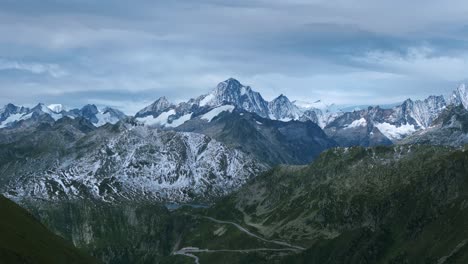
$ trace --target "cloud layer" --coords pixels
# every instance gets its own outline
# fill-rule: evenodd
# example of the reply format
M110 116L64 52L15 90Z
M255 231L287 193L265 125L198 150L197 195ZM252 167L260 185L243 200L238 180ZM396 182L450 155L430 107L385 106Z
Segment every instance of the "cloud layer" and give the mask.
M38 102L59 103L76 106L88 103L107 104L131 113L164 94L176 102L207 92L222 80L233 77L261 92L269 99L283 93L294 99L321 100L345 104L389 103L410 97L421 98L431 94L445 94L467 77L468 41L465 36L468 28L468 5L465 1L455 0L449 4L434 0L394 1L296 0L292 1L266 0L137 1L138 3L120 0L111 1L71 0L17 1L7 0L2 2L0 14L0 84L0 103L34 104Z

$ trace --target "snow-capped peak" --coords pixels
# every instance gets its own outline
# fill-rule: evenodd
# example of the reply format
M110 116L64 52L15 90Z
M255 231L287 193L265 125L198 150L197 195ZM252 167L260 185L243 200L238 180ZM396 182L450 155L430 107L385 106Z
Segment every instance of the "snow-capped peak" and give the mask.
M262 117L267 118L284 121L297 120L310 121L320 123L322 127L331 121L336 116L335 111L330 109L336 105L330 104L326 104L320 100L318 100L312 103L299 101L291 102L286 96L282 94L270 102L266 101L259 92L254 91L250 86L244 85L234 78L230 78L221 82L209 93L176 105L171 104L163 97L159 99L154 103L146 107L138 112L134 117L144 119L150 115L154 119L172 110L176 113L173 115L179 117L188 115L197 111L203 112L224 105L232 105L246 111L254 113Z
M302 114L302 113L297 106L290 102L290 101L287 97L282 94L276 98L268 104L270 113L270 117L274 119L286 121L292 120L299 119Z
M0 115L3 115L16 114L16 113L21 111L22 112L26 110L27 108L17 106L11 103L8 103L8 104L1 108L0 111Z
M213 91L206 95L199 97L199 106L203 107L204 106L216 106L220 105L224 103L230 103L237 104L241 101L241 97L247 93L247 90L250 90L250 87L243 86L239 81L233 78L228 79L219 83Z
M240 103L240 97L245 94L247 90L250 90L250 87L246 87L241 84L237 79L230 78L220 83L219 83L212 93L214 95L213 100L213 104L220 104L224 102L235 103Z
M126 117L125 114L118 110L109 107L105 107L105 108L98 112L95 116L97 120L97 122L93 122L95 126L99 127L108 123L113 124L115 124Z
M163 96L158 99L150 105L146 107L139 111L136 115L136 117L143 117L151 115L155 117L161 114L161 113L174 106L165 96Z
M464 106L465 109L468 109L468 90L465 84L462 84L458 86L458 88L453 91L452 96L449 101L450 101L451 104L460 105L460 104Z
M50 109L49 107L42 103L40 103L30 110L40 115L46 114L53 118L56 121L61 118L63 117L63 115Z
M21 106L17 106L13 104L10 103L6 105L1 109L0 110L0 128L3 128L15 123L15 122L25 118L25 116L30 110L31 109Z
M95 114L99 113L99 111L97 107L95 105L91 104L86 104L88 105L83 106L80 111L85 118L91 116L95 115Z
M242 85L239 81L233 78L228 79L219 83L214 90L210 93L206 95L199 97L198 101L200 106L209 106L214 107L219 106L225 104L231 104L238 107L250 112L253 112L263 117L268 117L268 104L259 93L252 90L251 87Z
M46 107L48 108L54 112L57 113L59 113L65 110L64 106L61 104L51 104Z
M88 120L96 126L98 127L104 125L108 123L114 124L126 117L121 111L108 107L103 108L105 109L99 110L94 104L88 104L83 107L79 112L78 116L80 116Z

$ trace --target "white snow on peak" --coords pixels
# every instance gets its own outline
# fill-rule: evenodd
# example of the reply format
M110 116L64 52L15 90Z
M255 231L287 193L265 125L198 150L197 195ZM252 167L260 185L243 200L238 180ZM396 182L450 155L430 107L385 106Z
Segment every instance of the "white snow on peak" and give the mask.
M468 90L465 84L461 84L455 91L453 95L454 99L455 99L456 103L461 104L466 108L464 109L468 109Z
M350 124L345 127L345 129L350 128L360 127L364 127L367 126L367 122L365 118L362 118L358 120L355 120Z
M158 117L154 118L153 116L148 116L140 118L137 118L137 120L145 124L146 125L163 125L161 126L167 125L168 121L168 119L171 115L175 115L176 113L174 109L171 109L171 110L161 113Z
M51 104L47 106L47 108L56 113L59 113L64 110L64 106L61 104Z
M116 124L119 120L117 117L113 116L108 112L104 113L102 112L100 112L96 114L96 119L97 117L98 121L96 124L93 124L97 127L103 126L104 125L108 123L112 124Z
M215 97L215 95L211 93L207 95L200 101L199 105L202 107L209 104Z
M48 107L43 104L40 104L40 110L44 113L48 114L56 121L64 117L63 116L63 115L52 110Z
M221 113L226 111L231 112L233 111L235 107L232 105L224 105L213 109L207 113L201 116L201 119L208 120L206 121L210 122L217 116Z
M240 90L240 94L242 95L246 94L246 87L244 86L242 86Z
M415 125L405 124L398 127L394 125L385 122L383 123L376 123L375 125L379 130L382 134L383 134L388 138L392 140L397 140L403 138L403 137L413 133L417 130L414 126Z
M192 116L192 113L189 113L184 115L179 117L179 118L172 121L172 123L165 125L168 127L177 127L190 120Z
M14 122L17 121L21 120L21 117L24 115L20 113L17 114L13 114L11 115L6 119L2 122L0 122L0 128L4 128L5 127L9 124Z

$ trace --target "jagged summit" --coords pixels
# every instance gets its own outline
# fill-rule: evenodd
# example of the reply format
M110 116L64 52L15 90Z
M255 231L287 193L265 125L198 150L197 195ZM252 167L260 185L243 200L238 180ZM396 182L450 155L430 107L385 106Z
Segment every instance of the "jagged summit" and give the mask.
M86 118L91 120L92 123L96 123L97 122L97 118L94 116L99 113L99 112L98 108L94 105L92 104L88 104L81 108L80 113L80 114Z
M226 79L225 81L221 82L217 85L217 88L221 88L224 87L228 89L239 89L237 88L244 86L236 79L231 77L231 78Z
M65 107L61 104L49 104L47 107L51 110L56 113L59 113L65 110Z
M0 122L1 120L1 116L5 115L14 114L20 112L24 112L27 108L21 106L17 106L11 103L8 103L8 104L1 108L0 111Z
M273 101L278 100L285 100L289 101L289 98L283 94L281 93L279 96L274 99L273 100Z
M48 115L54 119L55 120L57 120L63 117L63 115L52 110L47 106L43 103L39 103L34 107L32 108L30 113L29 113L31 117L34 117L34 115L39 116Z
M465 109L468 109L468 89L466 85L464 84L460 84L452 93L452 95L449 101L452 104L458 105L462 104Z
M261 117L285 122L293 120L314 122L322 128L327 128L335 134L337 130L348 129L342 133L348 135L352 124L360 124L361 117L369 115L369 130L362 129L364 142L368 140L368 135L375 134L372 130L375 125L388 138L399 139L418 130L429 128L436 118L448 104L461 105L468 109L468 92L466 84L462 84L454 90L451 97L446 100L443 96L430 96L423 100L416 100L408 99L400 104L395 104L389 107L376 108L360 107L340 109L335 105L319 100L307 102L301 101L291 101L285 94L281 94L270 102L264 99L260 93L234 78L229 78L217 84L209 93L181 103L175 104L171 102L164 96L160 97L150 105L139 111L135 116L139 121L149 125L164 127L177 127L191 119L201 117L208 113L220 113L229 105L241 110L257 114ZM36 116L48 115L57 120L65 116L73 117L84 117L97 126L107 123L115 123L122 119L126 116L118 110L105 108L101 110L94 105L87 105L80 109L65 110L61 104L48 105L40 104L31 109L16 106L12 104L8 104L0 110L0 126L5 127L16 122L33 117L32 113ZM357 114L345 114L357 111ZM355 130L364 126L356 126ZM338 118L342 119L333 123Z
M30 109L25 107L16 106L12 104L8 104L1 109L0 114L0 128L13 127L21 122L27 122L32 123L45 121L50 122L57 121L65 117L72 118L81 117L91 122L95 126L101 126L107 123L111 123L114 124L123 119L127 116L120 111L106 106L103 110L99 110L97 106L92 104L85 105L80 109L65 110L63 106L58 104L52 105L45 105L44 103L40 103Z
M154 117L156 117L164 111L169 108L173 106L173 105L165 96L161 96L163 97L158 98L155 102L139 111L136 115L136 117L142 117L146 116L151 115Z
M3 107L1 111L0 109L1 113L15 111L18 107L19 109L19 107L11 103L9 103Z
M198 104L201 106L218 106L224 104L231 104L236 106L242 108L247 111L256 113L263 117L268 117L268 102L262 97L260 93L252 90L250 86L246 86L242 85L239 81L233 78L228 79L219 83L214 90L210 93L202 97Z
M6 105L1 109L0 110L0 128L4 128L5 127L10 123L15 122L21 118L24 115L30 111L30 109L25 107L19 106L10 103Z
M268 104L269 110L269 114L270 118L280 120L286 121L289 120L296 120L300 118L303 113L301 112L299 108L290 101L285 95L282 94L274 99Z
M400 143L405 144L426 144L439 145L462 146L468 143L468 110L464 108L462 104L456 105L453 104L446 107L442 113L433 121L432 126L424 130L418 132L406 138Z

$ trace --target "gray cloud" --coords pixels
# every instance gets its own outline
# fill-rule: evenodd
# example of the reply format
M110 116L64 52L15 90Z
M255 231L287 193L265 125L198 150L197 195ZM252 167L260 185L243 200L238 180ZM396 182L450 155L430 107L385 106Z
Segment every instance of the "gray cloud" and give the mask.
M377 1L373 0L347 1L304 0L284 1L275 0L231 1L212 0L192 1L140 1L136 4L121 0L109 1L74 0L15 1L7 0L2 2L0 14L0 79L0 104L11 102L23 104L62 102L71 106L78 106L85 103L108 104L130 112L162 95L178 101L206 93L220 81L232 76L260 91L269 99L281 93L287 94L293 99L324 100L342 104L389 103L411 97L421 98L431 94L442 94L466 78L466 65L468 57L468 42L465 37L468 21L468 5L465 1L455 0L449 5L440 1Z
M48 74L53 77L58 78L63 76L67 74L59 65L55 64L49 64L33 63L0 59L0 70L14 70L25 71L36 74Z

